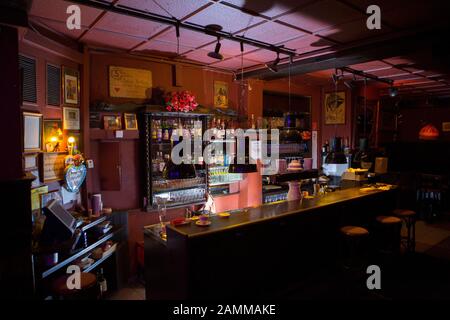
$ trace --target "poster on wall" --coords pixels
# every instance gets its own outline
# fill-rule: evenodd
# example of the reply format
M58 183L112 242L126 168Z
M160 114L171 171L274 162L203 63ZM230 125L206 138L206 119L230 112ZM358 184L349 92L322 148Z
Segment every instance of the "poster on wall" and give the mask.
M23 112L23 138L24 152L36 152L41 151L42 143L42 114Z
M152 72L148 70L113 66L109 66L109 91L110 97L125 98L150 99L152 95Z
M63 87L62 89L63 93L63 101L64 105L73 106L79 106L80 95L79 72L75 70L65 67L62 67L62 75L63 79L62 83Z
M80 110L77 108L72 108L66 107L64 108L63 109L63 129L66 130L79 130L80 128Z
M214 106L218 108L227 108L228 106L228 83L221 81L214 81Z
M345 91L340 91L342 92L337 92L325 93L324 101L325 117L325 125L334 124L345 124L345 108L346 100Z

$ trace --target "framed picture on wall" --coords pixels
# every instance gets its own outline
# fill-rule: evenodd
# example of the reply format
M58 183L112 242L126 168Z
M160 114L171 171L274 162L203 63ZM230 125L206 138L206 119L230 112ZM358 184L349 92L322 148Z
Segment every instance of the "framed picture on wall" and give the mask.
M106 115L103 117L104 123L104 129L107 130L121 130L122 128L121 117L117 115Z
M31 153L29 154L24 154L23 157L23 167L24 171L32 171L38 169L38 157L39 153Z
M80 101L80 80L79 71L68 68L63 66L62 69L62 86L63 100L63 104L67 106L78 106Z
M124 119L125 129L128 130L138 130L138 127L136 114L124 113Z
M344 91L335 92L325 93L324 100L324 109L325 123L326 125L335 124L345 124L346 102L346 96Z
M42 147L42 114L25 112L23 114L23 128L24 132L23 134L24 152L37 152L41 151Z
M63 109L63 129L66 130L79 130L80 128L80 109L77 108L65 107Z
M214 106L218 108L227 108L228 106L228 92L229 94L228 88L228 84L227 82L219 81L214 81Z

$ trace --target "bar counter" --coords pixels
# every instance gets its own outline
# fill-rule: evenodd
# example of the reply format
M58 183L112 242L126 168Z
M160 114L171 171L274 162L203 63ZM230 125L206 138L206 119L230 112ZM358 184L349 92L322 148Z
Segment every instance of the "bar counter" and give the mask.
M309 199L303 199L299 201L283 201L261 205L262 206L247 208L240 210L234 210L228 218L222 218L216 215L211 217L211 225L207 227L200 227L192 223L185 225L177 226L167 225L172 232L176 232L186 237L197 237L206 235L212 233L243 227L250 224L263 223L272 219L281 219L286 216L300 214L309 214L316 210L321 209L327 206L331 206L344 203L350 201L372 196L378 193L386 192L383 190L377 189L362 191L364 188L355 187L328 193L325 195L316 197Z
M396 197L395 186L389 190L376 189L363 191L359 186L329 193L312 199L304 199L300 201L286 201L238 210L226 218L211 216L211 226L203 227L191 223L185 226L167 226L167 241L161 241L155 226L145 229L145 259L146 293L147 299L209 299L239 297L268 298L275 297L292 282L302 282L319 270L330 267L335 263L339 253L339 228L345 225L354 225L363 226L372 231L375 223L375 216L391 213L395 205Z

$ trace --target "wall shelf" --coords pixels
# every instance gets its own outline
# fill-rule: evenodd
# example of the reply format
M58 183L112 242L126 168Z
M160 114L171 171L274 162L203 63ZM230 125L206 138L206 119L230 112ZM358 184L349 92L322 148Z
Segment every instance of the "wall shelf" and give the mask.
M120 130L123 131L123 138L116 138L115 133L116 130L93 129L91 127L90 132L90 139L93 140L118 140L116 141L125 140L135 140L139 139L139 131L137 130Z

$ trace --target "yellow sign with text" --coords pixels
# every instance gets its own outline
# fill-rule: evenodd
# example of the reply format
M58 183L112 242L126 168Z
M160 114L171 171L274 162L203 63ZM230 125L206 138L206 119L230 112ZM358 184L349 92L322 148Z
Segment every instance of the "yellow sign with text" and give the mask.
M109 66L109 91L111 97L125 98L148 99L152 97L152 72L148 70L113 66Z

